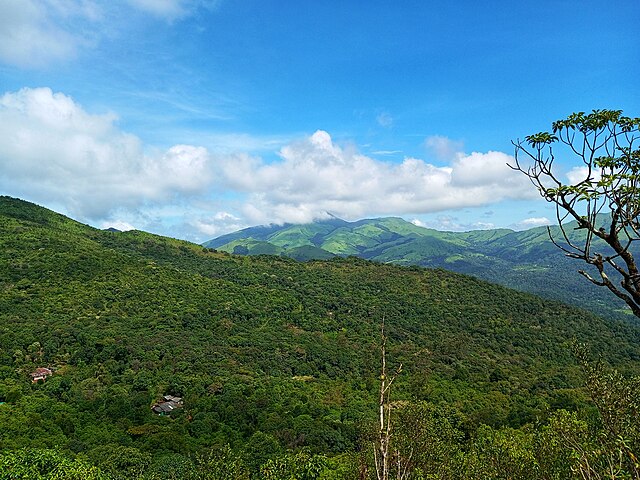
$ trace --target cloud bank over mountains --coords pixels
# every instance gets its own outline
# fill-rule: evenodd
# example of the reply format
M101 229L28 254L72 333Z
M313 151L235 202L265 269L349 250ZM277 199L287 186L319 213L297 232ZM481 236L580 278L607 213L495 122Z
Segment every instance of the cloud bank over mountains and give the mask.
M163 215L179 217L191 227L192 233L210 236L243 225L264 223L307 222L326 216L327 212L349 219L375 215L417 214L490 204L501 200L534 198L536 194L522 176L506 167L512 157L500 152L462 154L458 151L447 164L437 165L415 158L406 158L399 164L364 156L354 145L338 146L328 133L322 130L283 146L276 161L268 162L247 152L215 154L198 145L175 145L163 151L142 143L139 138L119 129L115 113L91 114L64 93L55 93L49 88L25 88L15 92L5 93L0 99L0 187L36 201L62 206L70 215L95 224L108 222L145 228L154 223L161 223ZM228 198L227 202L212 212L211 194ZM183 206L166 210L169 203Z
M335 144L327 132L319 130L309 137L290 144L281 149L279 162L268 164L259 159L243 156L222 164L223 177L231 189L248 194L243 213L255 222L308 222L328 212L341 217L354 219L374 214L411 214L436 212L454 208L473 207L488 204L509 198L518 199L531 198L534 193L521 176L506 166L512 157L500 152L461 154L446 166L437 166L420 159L406 158L400 163L389 163L365 156L353 147L341 147Z

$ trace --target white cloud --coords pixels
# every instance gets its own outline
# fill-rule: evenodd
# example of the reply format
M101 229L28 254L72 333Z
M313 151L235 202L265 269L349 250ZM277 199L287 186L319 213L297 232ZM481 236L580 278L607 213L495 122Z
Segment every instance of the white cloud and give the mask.
M188 221L189 226L195 229L194 235L202 240L208 240L215 237L229 232L238 230L247 227L247 224L243 223L239 218L234 215L227 212L218 212L211 216L207 217L202 215L198 217Z
M371 152L374 155L381 156L385 156L396 155L402 153L402 151L400 150L379 150Z
M469 155L460 156L452 162L453 168L451 179L451 184L457 187L465 188L466 187L472 188L478 185L495 185L498 190L509 190L525 185L524 176L514 171L507 166L513 159L513 157L504 153L491 151L487 153L482 153L474 152Z
M127 231L136 229L134 226L127 222L120 220L114 220L112 221L105 221L101 223L103 229L114 228L121 231Z
M201 219L197 219L193 221L190 224L200 232L208 237L212 238L218 234L220 230L219 226L215 223L211 223Z
M571 184L575 185L587 179L589 175L589 170L587 166L581 166L572 168L566 175ZM601 176L601 172L598 170L591 170L591 179L596 181L600 180Z
M420 220L418 219L414 219L410 221L413 225L424 228L428 228L426 224Z
M463 143L459 141L455 141L443 136L437 135L426 137L424 144L428 152L435 156L438 160L450 161L460 156L463 149Z
M102 219L117 208L135 208L147 202L164 201L177 195L187 195L200 193L211 184L213 177L209 155L204 148L187 145L175 145L165 152L154 155L145 154L141 142L137 137L119 130L115 124L116 117L112 114L97 115L88 113L69 97L46 88L27 89L5 94L0 98L0 186L4 191L16 191L29 198L63 204L71 214L87 219Z
M245 155L235 155L220 166L229 188L246 192L249 198L243 212L252 222L295 222L310 221L329 212L345 218L358 218L372 214L426 213L489 204L508 198L512 199L535 198L537 194L523 176L508 168L506 163L514 159L502 152L475 153L465 156L461 155L448 166L439 167L414 158L407 158L400 164L381 162L361 154L353 148L343 148L334 144L328 132L318 131L308 138L291 144L281 149L279 162L267 164L256 158Z
M228 212L219 212L215 214L213 218L216 220L223 221L236 221L240 220L239 218L232 214Z
M100 16L100 10L95 3L87 0L3 0L0 13L0 61L20 67L39 67L66 60L75 56L79 47L87 43L88 39L78 33L79 29L72 29L73 19L96 21Z
M553 223L546 217L532 217L523 220L512 226L517 230L521 230L542 226L550 225Z
M459 154L445 166L436 166L417 158L406 158L400 163L378 160L360 153L355 146L336 145L327 132L321 131L281 148L278 159L272 162L240 152L232 154L212 153L202 146L175 145L161 152L142 144L141 139L118 128L116 114L96 114L88 112L70 97L47 88L25 89L0 96L0 191L51 206L63 206L59 210L77 219L104 225L122 225L201 241L248 225L291 222L300 223L326 217L327 212L348 219L377 215L415 215L492 204L502 200L537 198L537 193L526 179L506 166L513 158L501 152ZM438 225L458 229L466 226L441 219Z
M37 3L31 0L5 0L0 18L0 59L4 62L21 66L33 66L52 61L68 58L74 54L76 46L73 37L50 22L47 16L45 3Z
M95 47L103 38L130 34L132 28L137 28L127 20L134 17L136 22L145 21L149 16L163 19L170 22L190 16L202 8L212 10L219 4L221 0L129 0L113 2L107 2L100 0L0 0L0 62L22 68L38 68L53 65L75 58L82 49ZM150 15L139 16L131 16L133 9Z

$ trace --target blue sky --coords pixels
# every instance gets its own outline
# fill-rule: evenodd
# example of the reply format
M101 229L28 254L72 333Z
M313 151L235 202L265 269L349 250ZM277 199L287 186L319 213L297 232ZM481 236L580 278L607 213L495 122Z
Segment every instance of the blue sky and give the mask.
M623 109L627 115L640 116L640 32L640 2L634 1L371 1L133 0L0 0L0 193L28 199L98 227L136 228L200 242L245 226L275 222L305 222L329 213L348 219L395 215L435 228L459 230L494 227L524 228L546 223L554 214L519 175L505 166L513 152L511 141L550 127L550 123L573 112L604 108ZM574 166L570 159L560 166L569 173Z

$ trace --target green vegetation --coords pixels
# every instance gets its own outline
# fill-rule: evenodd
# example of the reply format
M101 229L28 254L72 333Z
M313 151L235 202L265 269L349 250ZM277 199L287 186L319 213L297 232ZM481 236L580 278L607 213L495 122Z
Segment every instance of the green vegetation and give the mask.
M184 478L351 479L372 474L372 434L376 417L380 357L378 339L381 318L386 318L389 367L405 364L392 393L397 410L396 448L403 456L413 445L412 478L568 478L579 473L580 461L606 462L607 450L597 449L603 430L584 384L585 376L570 350L573 339L593 346L592 355L630 375L640 368L640 329L633 325L604 320L577 309L447 271L379 264L354 257L302 263L277 256L238 256L142 232L109 232L96 230L24 201L0 196L0 403L0 478ZM183 397L185 405L166 416L155 415L150 408L164 393ZM634 448L638 440L636 427L620 424L620 438ZM45 382L31 383L30 372L45 365L55 372ZM384 235L376 229L363 228L369 235Z
M515 169L523 173L534 185L545 200L555 205L557 214L562 242L553 238L553 243L571 258L580 260L591 267L591 271L579 271L592 284L606 289L625 303L636 316L640 318L640 272L634 256L637 252L636 243L640 238L640 139L640 118L624 117L621 110L595 110L589 114L582 112L572 114L567 118L552 123L552 133L542 132L527 136L526 142L516 142ZM571 184L564 183L554 164L556 156L565 147L565 154L578 160L581 166L580 180L573 179ZM571 224L582 230L582 237L577 241L568 240Z
M232 253L249 255L270 254L286 256L299 260L326 259L333 255L346 256L351 255L379 262L408 266L415 265L432 268L441 268L469 275L512 288L575 305L601 315L623 320L628 318L628 308L624 302L577 275L578 265L550 242L546 226L519 232L503 229L485 230L466 232L443 232L419 227L399 218L381 218L350 223L336 219L305 225L290 225L250 228L206 242L205 246ZM575 245L585 241L584 232L573 230L578 226L575 222L564 227L568 239ZM550 227L554 238L562 238L562 230L558 227ZM308 249L305 255L298 254L302 244ZM602 246L602 241L596 241L595 246ZM271 245L270 252L264 245Z

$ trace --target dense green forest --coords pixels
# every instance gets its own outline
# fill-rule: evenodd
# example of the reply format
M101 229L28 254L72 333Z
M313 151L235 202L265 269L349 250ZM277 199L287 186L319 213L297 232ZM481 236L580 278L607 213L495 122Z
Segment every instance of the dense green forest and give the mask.
M349 222L334 218L303 225L276 225L251 227L204 242L205 246L232 253L247 255L271 254L285 256L300 260L319 259L351 255L370 260L406 266L415 265L432 268L441 268L474 276L487 281L589 309L599 315L626 320L631 319L631 311L620 299L597 287L576 272L583 267L551 243L547 227L538 227L523 231L504 229L493 229L464 232L445 232L418 226L400 218L390 217ZM584 231L577 229L575 223L565 228L572 242L580 245L584 240ZM562 244L566 243L559 228L553 225L550 229L551 236ZM609 276L616 276L615 272L610 271ZM602 242L596 241L596 245L602 246Z
M25 201L0 196L0 478L50 478L337 479L376 478L373 463L380 376L380 329L383 318L388 336L387 359L392 370L402 363L403 369L393 386L394 451L412 478L541 478L581 478L585 462L603 471L615 460L626 473L638 462L623 454L638 450L637 405L629 378L640 368L640 328L446 270L380 264L353 257L303 262L277 256L240 256L138 231L116 232L97 230ZM183 403L166 416L150 410L165 395L181 396ZM33 383L31 375L38 368L50 368L54 374Z

